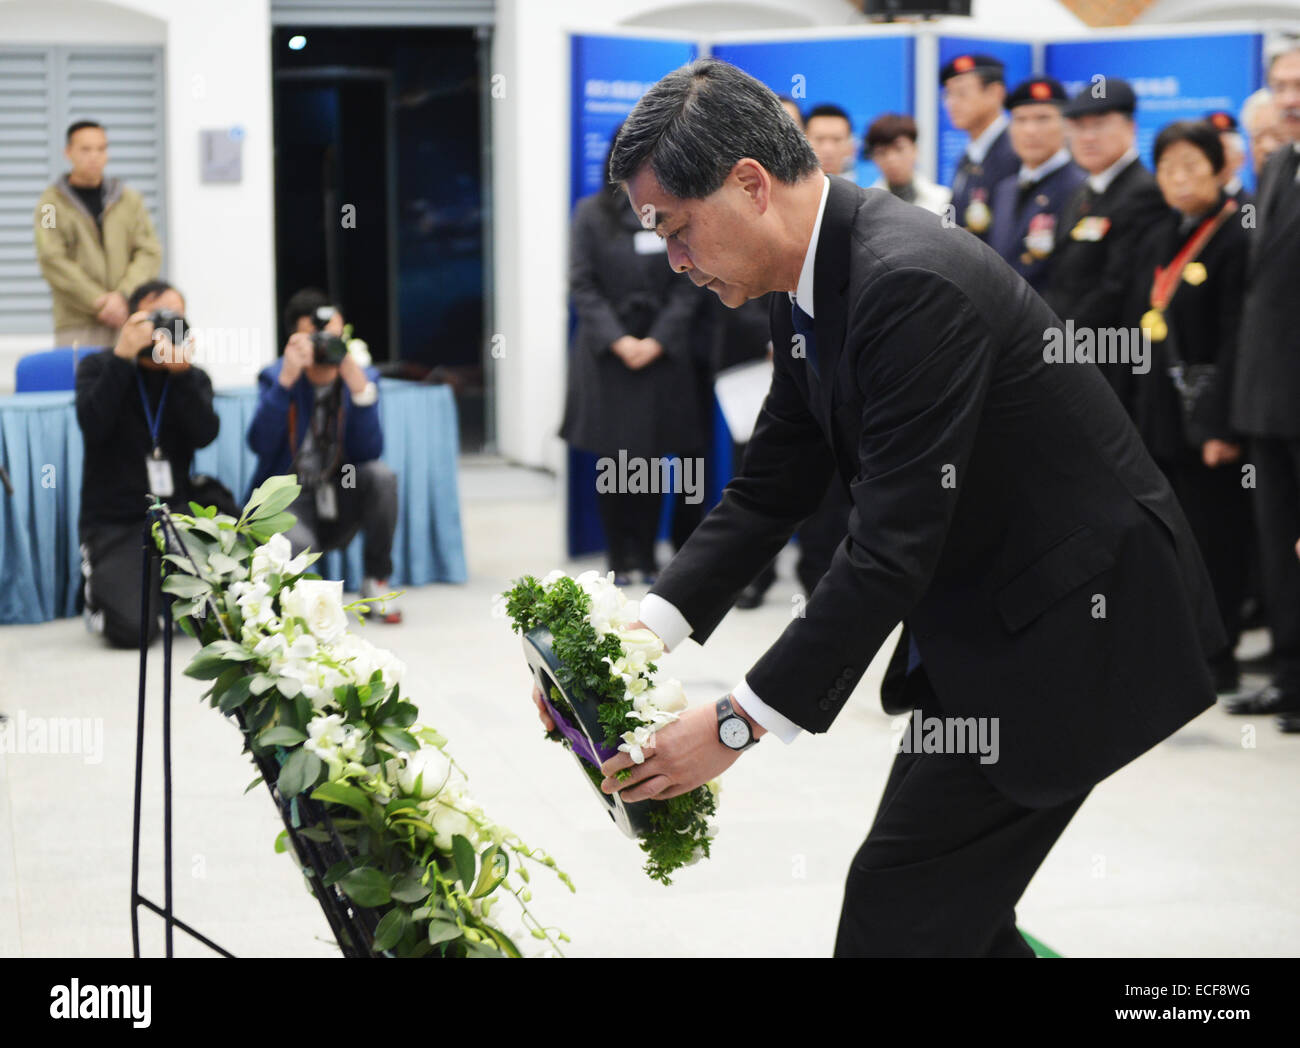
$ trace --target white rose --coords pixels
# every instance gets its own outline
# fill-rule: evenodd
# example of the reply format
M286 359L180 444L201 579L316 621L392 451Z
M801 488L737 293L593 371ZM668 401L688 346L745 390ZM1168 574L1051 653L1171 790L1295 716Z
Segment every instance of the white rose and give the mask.
M661 657L664 653L663 643L655 633L646 627L630 630L623 629L616 631L629 665L641 667Z
M264 544L254 549L251 567L252 579L259 580L268 574L277 573L282 574L292 555L291 546L284 534L275 534Z
M300 580L289 589L281 592L281 604L285 614L302 620L318 641L328 644L345 634L347 624L346 614L342 605L342 580Z
M468 817L461 812L439 804L432 813L429 821L434 830L434 843L439 850L448 853L452 852L453 844L452 837L458 834L464 836L473 843L473 825Z
M683 687L680 681L671 678L656 683L649 695L649 701L657 708L666 712L676 713L685 710L688 704Z
M407 755L405 763L397 772L397 783L404 795L427 800L437 796L450 776L451 766L445 754L437 747L429 747Z

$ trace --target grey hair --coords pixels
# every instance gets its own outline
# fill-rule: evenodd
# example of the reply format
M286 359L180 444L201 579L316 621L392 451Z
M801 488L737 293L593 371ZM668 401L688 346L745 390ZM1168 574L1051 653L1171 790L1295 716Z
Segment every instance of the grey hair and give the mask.
M759 81L729 63L707 57L676 69L651 87L628 115L611 151L608 174L611 184L625 184L648 163L666 193L681 199L703 199L720 188L737 161L746 156L758 162L777 180L792 185L820 168L815 153L774 92Z
M1266 87L1262 87L1251 94L1244 102L1240 111L1239 118L1240 125L1246 128L1249 134L1250 126L1257 112L1264 106L1273 102L1272 91Z

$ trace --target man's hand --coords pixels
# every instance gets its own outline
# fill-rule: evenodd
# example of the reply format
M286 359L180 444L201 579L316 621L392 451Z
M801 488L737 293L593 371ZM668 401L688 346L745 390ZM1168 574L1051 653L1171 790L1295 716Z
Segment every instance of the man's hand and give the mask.
M369 380L361 367L351 353L346 353L339 366L339 373L353 395L358 395L363 392Z
M607 793L619 792L625 802L669 799L688 792L713 779L732 765L741 753L724 745L719 739L717 717L713 703L685 710L678 720L660 729L643 750L645 761L635 764L629 754L621 752L602 764L601 771L606 777L601 788ZM617 772L630 768L630 777L618 779ZM758 735L763 730L755 726Z
M633 367L631 362L634 358L641 340L629 335L624 335L610 344L611 351L623 361L629 367Z
M142 311L131 315L121 327L117 341L114 347L114 355L132 362L137 362L140 352L151 345L153 329L149 313Z
M309 334L298 332L290 336L285 348L279 382L286 389L290 388L298 381L304 370L314 362L314 351Z
M639 340L638 350L633 361L629 366L638 370L652 363L662 355L664 351L662 344L652 337Z
M119 292L107 292L96 299L95 306L98 311L97 316L98 321L105 326L117 329L122 327L128 319L128 307L126 298Z

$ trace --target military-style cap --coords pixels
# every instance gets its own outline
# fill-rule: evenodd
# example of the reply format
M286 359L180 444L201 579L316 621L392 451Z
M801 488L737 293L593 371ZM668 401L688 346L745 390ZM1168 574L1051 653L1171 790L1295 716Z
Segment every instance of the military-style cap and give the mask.
M1068 95L1062 84L1055 79L1047 76L1036 76L1023 81L1006 97L1005 108L1009 110L1021 105L1044 104L1064 105L1068 100Z
M953 77L970 72L980 72L986 77L999 82L1004 80L1004 63L992 55L974 53L957 55L940 70L940 84L944 84Z
M1221 133L1239 131L1238 120L1230 112L1218 110L1205 113L1204 120Z
M1118 78L1108 77L1096 83L1087 83L1075 97L1066 104L1063 110L1064 115L1071 118L1113 112L1122 112L1131 115L1137 110L1137 98L1131 86L1125 81Z

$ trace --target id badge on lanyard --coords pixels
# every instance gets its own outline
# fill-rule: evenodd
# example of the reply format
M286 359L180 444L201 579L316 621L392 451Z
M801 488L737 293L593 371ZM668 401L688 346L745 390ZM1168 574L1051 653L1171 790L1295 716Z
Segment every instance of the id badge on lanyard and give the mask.
M143 378L136 372L143 410L150 435L153 451L146 458L145 462L149 493L160 498L168 498L175 493L174 480L170 462L163 456L159 441L162 416L171 378L165 379L156 414L150 410L148 397Z

